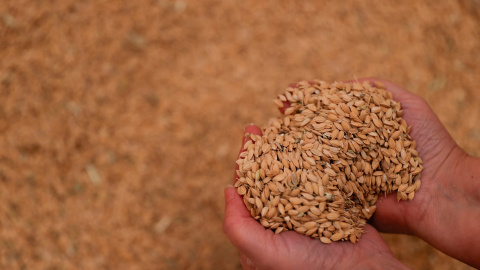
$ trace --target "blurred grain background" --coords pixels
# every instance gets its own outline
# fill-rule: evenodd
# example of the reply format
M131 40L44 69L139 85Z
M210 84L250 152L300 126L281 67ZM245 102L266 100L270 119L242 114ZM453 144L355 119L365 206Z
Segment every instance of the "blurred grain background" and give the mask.
M262 126L276 112L271 100L289 83L304 79L342 80L371 76L389 79L426 99L458 143L471 154L480 155L480 96L478 82L480 71L480 0L434 1L273 1L205 0L86 1L58 0L41 1L5 0L0 2L0 269L240 269L237 252L222 234L221 227L223 212L223 187L232 181L234 162L244 126L252 121ZM469 269L465 265L441 253L414 237L385 235L387 241L401 261L416 269Z

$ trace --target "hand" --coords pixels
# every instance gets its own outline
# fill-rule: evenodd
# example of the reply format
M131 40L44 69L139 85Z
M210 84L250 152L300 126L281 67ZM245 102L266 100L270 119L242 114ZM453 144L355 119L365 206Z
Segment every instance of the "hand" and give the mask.
M359 81L381 82L393 93L396 100L401 102L404 113L403 117L412 128L411 133L412 138L417 141L417 148L423 160L425 169L422 174L422 187L415 195L414 201L397 202L395 194L379 199L376 212L372 219L372 223L378 229L385 232L413 234L425 240L441 251L473 266L480 267L480 259L477 255L480 245L478 240L480 219L480 159L468 155L458 147L425 101L419 97L387 81L374 79L363 79ZM335 256L333 263L321 255L326 254L332 255L338 251L333 245L346 245L350 243L335 243L331 245L321 245L315 248L308 247L308 251L289 247L293 237L300 239L304 237L293 232L286 232L277 236L263 228L260 224L251 218L240 197L231 188L226 190L226 214L224 229L231 241L243 252L242 263L252 262L261 266L275 266L267 263L280 262L287 266L293 256L301 256L293 253L310 254L319 252L315 266L331 266L335 263L347 266L342 261L343 256ZM373 245L377 260L393 257L388 249L375 230L367 225L365 234L356 246ZM358 260L367 264L371 260L363 257L362 250L347 247L349 254L353 254L350 261L354 263ZM255 127L249 127L248 132L259 134L260 130ZM313 262L303 259L293 263L297 268L301 262ZM273 240L280 242L278 246L266 245ZM256 233L250 233L255 224L258 228ZM398 264L397 259L392 259L391 263ZM237 222L246 225L236 226ZM260 235L260 229L266 231ZM308 237L302 241L311 241ZM308 246L307 242L300 246ZM344 252L346 248L342 248L340 252Z
M388 81L373 79L363 79L359 81L381 81L393 94L395 99L400 102L404 111L403 117L412 128L410 135L417 143L417 150L424 163L424 170L421 176L422 185L412 201L405 201L397 202L395 194L379 199L375 215L373 217L373 225L382 232L406 233L418 236L445 253L475 267L480 267L480 259L478 255L480 248L479 236L480 230L480 189L480 160L467 155L454 141L425 101L416 95L405 90Z
M355 269L387 269L392 268L397 269L406 268L394 256L378 232L370 224L364 227L365 231L360 241L355 244L348 242L337 242L329 244L323 244L319 240L291 231L283 232L277 235L272 231L263 227L259 222L252 218L245 206L241 197L232 186L225 189L225 217L223 225L224 232L233 244L241 253L241 261L244 269ZM246 128L245 132L261 135L261 131L257 126L251 125ZM241 149L246 141L244 136Z

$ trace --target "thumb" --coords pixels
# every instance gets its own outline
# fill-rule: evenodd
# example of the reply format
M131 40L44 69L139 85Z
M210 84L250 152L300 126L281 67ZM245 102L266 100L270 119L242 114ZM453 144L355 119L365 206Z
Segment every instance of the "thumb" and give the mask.
M237 194L236 189L230 186L225 189L225 215L223 223L223 230L227 237L235 247L252 260L256 261L260 260L260 254L264 254L267 243L272 242L273 231L264 228L259 222L252 218L249 212L246 208L241 196Z
M248 257L253 260L258 260L260 255L265 248L265 243L268 243L272 239L267 239L274 235L273 231L265 229L260 223L253 218L247 209L241 197L233 186L230 185L225 188L225 215L223 223L223 230L227 237L237 249ZM261 129L257 126L250 124L245 127L244 135L242 140L242 144L239 152L239 156L244 151L243 147L247 141L252 140L248 137L244 137L246 133L258 135L262 135ZM238 177L235 172L235 182ZM235 169L238 170L238 164Z

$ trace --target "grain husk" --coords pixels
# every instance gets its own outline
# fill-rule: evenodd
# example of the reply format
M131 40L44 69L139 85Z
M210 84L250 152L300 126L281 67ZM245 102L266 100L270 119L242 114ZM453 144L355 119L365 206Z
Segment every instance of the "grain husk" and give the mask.
M252 216L264 226L278 233L290 230L315 238L324 243L343 241L357 242L363 232L363 227L375 212L378 197L397 191L397 200L413 200L421 185L420 176L423 169L423 162L415 148L416 144L409 135L410 128L402 117L403 113L400 105L380 82L329 83L317 80L311 82L300 82L289 88L273 102L281 109L287 102L291 105L284 110L284 115L271 119L268 125L262 128L263 135L245 134L248 140L244 145L243 151L236 163L240 166L236 173L239 179L235 185Z

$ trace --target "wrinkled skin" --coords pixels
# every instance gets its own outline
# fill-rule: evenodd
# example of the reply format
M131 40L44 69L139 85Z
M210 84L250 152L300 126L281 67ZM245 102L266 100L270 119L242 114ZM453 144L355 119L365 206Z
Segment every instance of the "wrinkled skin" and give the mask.
M475 267L480 267L479 249L480 219L480 160L467 154L458 147L426 102L421 98L387 81L367 78L359 81L381 81L401 104L404 111L403 117L412 128L410 135L417 141L417 149L424 162L425 169L422 173L422 187L415 195L414 200L397 202L395 193L378 200L376 212L370 224L365 225L365 232L358 243L340 242L329 244L323 244L319 241L292 231L284 232L276 235L252 218L246 208L240 196L232 186L225 188L225 216L223 226L224 232L235 247L240 250L242 266L246 269L357 269L400 269L406 267L395 258L378 231L416 235L445 253ZM245 128L245 133L261 134L260 128L254 125L250 125ZM243 136L242 146L247 141Z

